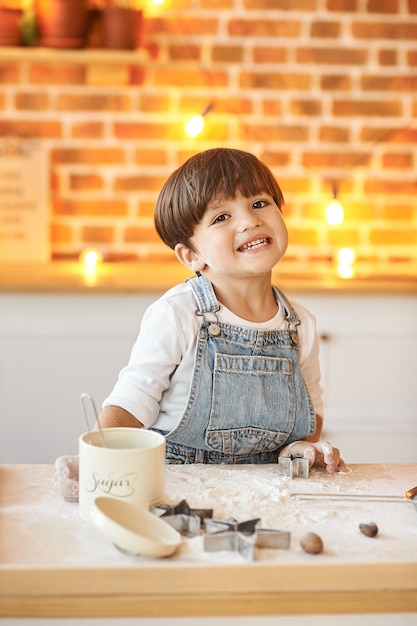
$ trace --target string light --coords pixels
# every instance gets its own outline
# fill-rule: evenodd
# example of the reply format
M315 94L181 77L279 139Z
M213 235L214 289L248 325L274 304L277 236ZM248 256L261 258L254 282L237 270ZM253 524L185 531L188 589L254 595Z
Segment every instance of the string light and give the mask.
M194 115L193 117L189 119L185 126L185 131L188 136L192 138L197 137L201 133L204 128L205 124L205 118L209 112L213 109L214 105L213 103L209 103L205 108L201 114Z
M344 218L344 210L340 202L337 198L337 187L334 183L332 187L333 193L333 197L332 201L328 205L326 211L326 218L327 222L331 225L339 225L343 222Z

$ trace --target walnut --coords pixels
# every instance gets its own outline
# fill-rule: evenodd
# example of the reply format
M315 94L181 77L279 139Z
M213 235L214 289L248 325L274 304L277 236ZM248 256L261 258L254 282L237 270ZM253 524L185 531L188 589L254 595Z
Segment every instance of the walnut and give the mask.
M323 550L323 543L321 538L317 533L310 532L302 537L301 541L301 545L304 551L311 554L320 554Z
M378 532L378 528L375 522L370 522L368 523L360 523L359 526L361 533L369 537L375 537Z

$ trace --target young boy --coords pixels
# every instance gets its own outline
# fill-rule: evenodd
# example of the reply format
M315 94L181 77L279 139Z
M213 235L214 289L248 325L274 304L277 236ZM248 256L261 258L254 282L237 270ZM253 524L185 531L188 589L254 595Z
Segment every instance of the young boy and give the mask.
M121 372L115 387L104 403L99 419L102 427L142 427L155 429L166 435L166 463L273 463L281 456L306 456L311 465L323 465L330 473L345 468L338 450L326 442L320 442L323 408L319 361L319 346L315 318L300 304L288 300L271 282L272 270L287 251L288 234L281 212L283 195L270 170L252 154L234 149L220 148L205 151L192 157L169 177L161 191L155 209L156 228L163 241L174 250L179 261L197 275L172 288L147 309L128 364ZM67 456L57 460L58 480L62 491L76 489L77 468Z

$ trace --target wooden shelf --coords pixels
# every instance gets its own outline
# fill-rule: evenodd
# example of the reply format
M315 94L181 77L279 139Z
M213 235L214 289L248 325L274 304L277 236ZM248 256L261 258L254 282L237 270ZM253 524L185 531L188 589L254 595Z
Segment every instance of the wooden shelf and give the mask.
M77 49L56 49L33 46L33 47L15 46L17 47L0 47L0 62L9 61L54 62L65 62L90 63L94 62L101 63L142 63L149 60L149 54L145 49L141 48L132 51L118 50L110 50L89 48Z

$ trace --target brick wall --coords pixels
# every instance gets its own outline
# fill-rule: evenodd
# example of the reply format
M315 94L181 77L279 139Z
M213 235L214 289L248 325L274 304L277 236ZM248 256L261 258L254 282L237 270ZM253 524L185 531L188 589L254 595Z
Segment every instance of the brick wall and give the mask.
M271 167L283 190L286 201L285 215L290 231L290 245L285 263L299 270L330 266L339 247L354 247L359 265L377 262L391 275L409 271L417 261L417 0L171 0L160 7L146 6L140 49L136 53L95 55L90 51L46 55L35 48L15 58L0 53L0 137L8 135L40 140L51 160L51 236L53 259L72 257L89 245L100 247L108 259L168 259L173 257L154 232L152 213L157 192L170 172L195 152L220 145L241 148L255 153ZM324 212L336 182L346 218L341 226L328 226ZM211 102L215 105L206 118L206 128L197 139L186 138L183 127L189 116L202 111Z

